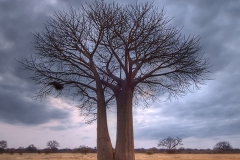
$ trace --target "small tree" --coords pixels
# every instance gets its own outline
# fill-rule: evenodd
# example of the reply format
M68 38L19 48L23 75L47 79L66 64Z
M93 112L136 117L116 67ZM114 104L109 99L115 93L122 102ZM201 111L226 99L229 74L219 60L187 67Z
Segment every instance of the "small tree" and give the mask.
M6 150L7 146L7 141L3 140L1 141L0 142L0 153L1 155L4 151L5 148Z
M0 150L3 150L7 148L7 141L3 140L1 141L0 142Z
M28 152L33 153L31 152L36 152L37 150L37 148L33 145L35 144L31 144L27 147L26 148L25 150Z
M224 151L230 150L233 149L233 148L229 142L225 141L221 141L219 142L214 146L213 150Z
M51 141L49 141L47 142L47 146L52 150L57 150L58 148L59 146L60 148L60 144L55 140Z
M163 139L159 141L158 147L161 146L163 146L167 148L167 151L168 153L172 153L173 150L176 149L177 146L179 145L183 145L182 143L182 139L178 137L176 138L169 137L164 139Z

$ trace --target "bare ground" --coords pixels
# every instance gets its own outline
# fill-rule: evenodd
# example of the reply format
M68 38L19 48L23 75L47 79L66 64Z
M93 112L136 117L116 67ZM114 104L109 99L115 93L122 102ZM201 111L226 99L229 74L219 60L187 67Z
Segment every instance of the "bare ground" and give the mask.
M240 160L240 154L156 154L150 155L138 153L134 155L136 160ZM4 153L6 154L0 154L0 160L96 160L96 154L85 154L87 155L76 153L77 154L70 153L66 153L46 154L38 154L36 153L32 154L28 153L24 153L21 155L16 153L12 155L8 154Z

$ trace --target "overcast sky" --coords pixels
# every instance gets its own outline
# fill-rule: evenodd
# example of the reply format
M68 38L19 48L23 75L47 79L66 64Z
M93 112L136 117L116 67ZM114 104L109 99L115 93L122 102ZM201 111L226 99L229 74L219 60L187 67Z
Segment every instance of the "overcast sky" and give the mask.
M229 141L234 148L240 148L240 53L239 49L240 43L240 1L236 0L162 0L155 0L154 4L160 9L165 8L166 12L166 17L170 18L174 17L170 23L177 26L186 35L199 35L201 39L202 50L212 66L210 77L215 80L206 81L206 85L201 86L201 90L192 89L192 92L181 98L170 101L153 103L149 109L143 109L140 107L134 107L134 124L135 148L143 148L156 147L159 140L168 136L183 138L183 147L188 148L212 148L218 141ZM20 64L14 59L21 60L28 57L35 52L32 42L34 41L32 32L44 30L44 24L55 11L63 10L68 11L71 4L74 8L78 8L85 0L0 0L0 140L7 140L9 148L27 147L28 145L33 144L39 148L46 148L47 141L52 140L57 140L60 144L60 148L73 148L85 145L92 147L96 147L96 123L89 125L84 124L83 117L79 117L79 111L74 106L74 102L65 98L61 98L49 97L41 101L37 101L32 99L38 89L29 78L32 73L28 71L20 69ZM113 110L108 115L108 123L113 145L115 145L116 123L116 116ZM131 3L136 0L114 0L115 2L124 3ZM142 0L138 2L144 2L147 0ZM107 0L107 2L112 2L112 0Z

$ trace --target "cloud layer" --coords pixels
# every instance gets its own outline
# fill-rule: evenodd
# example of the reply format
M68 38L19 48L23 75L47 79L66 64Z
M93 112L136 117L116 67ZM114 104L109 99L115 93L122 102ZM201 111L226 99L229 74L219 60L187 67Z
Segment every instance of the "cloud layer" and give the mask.
M201 39L202 50L212 66L210 76L213 80L207 81L201 90L192 89L193 93L189 93L185 97L170 101L153 103L149 109L143 110L137 107L134 110L134 115L135 137L136 141L154 141L169 136L179 136L185 138L195 137L198 138L209 138L219 136L229 136L240 135L240 120L239 116L240 110L240 82L240 55L239 50L240 38L239 40L240 31L239 27L240 1L229 1L221 0L217 1L201 0L189 1L191 0L161 0L154 3L160 10L163 6L166 11L166 17L170 18L174 17L170 23L177 26L187 36L190 34L195 36L199 35ZM32 33L36 31L40 31L44 29L44 24L49 17L53 15L54 11L63 10L68 10L71 5L75 8L81 5L84 1L73 0L69 1L61 0L57 1L53 0L33 1L22 0L10 1L0 1L0 112L0 122L9 125L39 126L47 124L53 121L59 121L59 123L52 125L46 125L45 130L66 131L76 128L80 129L86 127L83 123L76 124L80 121L71 120L72 112L77 112L74 107L70 110L55 104L51 100L47 99L35 101L31 99L39 88L28 78L32 73L22 69L20 64L16 60L21 60L25 58L29 58L35 51L32 42L34 41ZM109 119L111 129L115 129L115 119L112 112ZM116 1L125 4L131 2L125 1ZM86 135L81 134L83 139L87 139ZM111 136L114 137L115 132L111 132ZM145 2L145 0L141 0L140 2Z

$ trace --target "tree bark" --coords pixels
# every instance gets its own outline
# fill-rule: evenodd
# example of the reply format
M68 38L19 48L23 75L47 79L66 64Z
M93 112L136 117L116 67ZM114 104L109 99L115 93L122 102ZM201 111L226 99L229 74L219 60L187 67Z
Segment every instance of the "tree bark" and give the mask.
M115 94L116 95L117 107L117 134L116 141L115 156L115 160L135 160L134 149L134 144L133 125L132 105L133 93L133 89L127 87L127 86L122 89L122 90Z
M97 97L98 99L97 122L97 160L113 160L113 150L109 134L108 130L107 121L106 108L106 104L103 91L100 87L100 90L98 85Z

